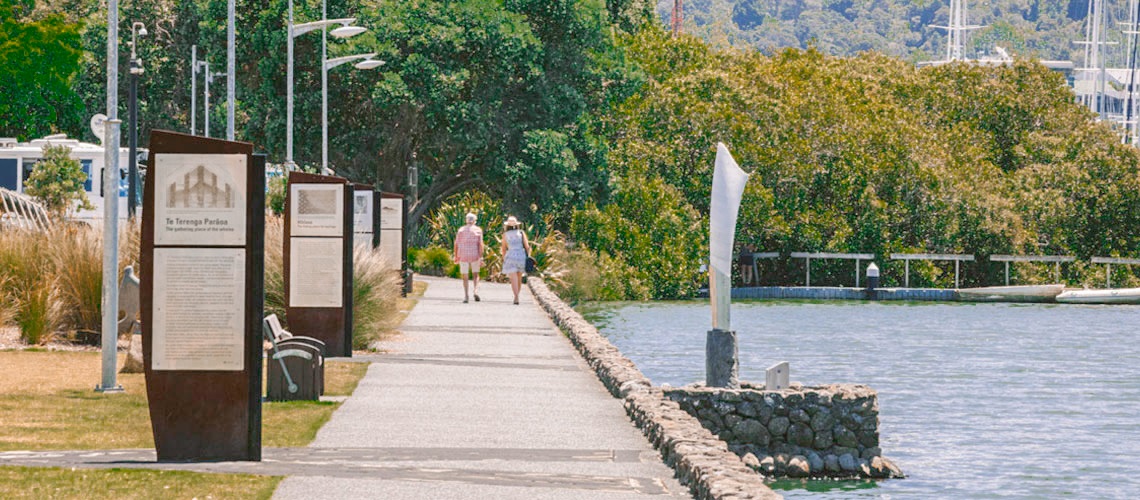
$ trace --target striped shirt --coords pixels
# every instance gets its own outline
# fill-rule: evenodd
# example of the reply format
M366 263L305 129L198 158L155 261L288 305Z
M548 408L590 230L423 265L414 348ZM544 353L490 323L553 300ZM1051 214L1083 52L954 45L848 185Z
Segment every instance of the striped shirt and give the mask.
M483 234L480 227L472 225L466 225L457 232L455 243L455 257L458 262L475 262L482 260L482 254Z

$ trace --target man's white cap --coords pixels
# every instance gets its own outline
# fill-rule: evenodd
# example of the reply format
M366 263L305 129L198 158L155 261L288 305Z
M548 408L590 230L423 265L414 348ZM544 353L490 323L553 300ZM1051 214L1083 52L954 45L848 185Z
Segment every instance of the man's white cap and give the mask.
M473 213L467 213L465 219L469 222L474 222L477 218L477 216Z

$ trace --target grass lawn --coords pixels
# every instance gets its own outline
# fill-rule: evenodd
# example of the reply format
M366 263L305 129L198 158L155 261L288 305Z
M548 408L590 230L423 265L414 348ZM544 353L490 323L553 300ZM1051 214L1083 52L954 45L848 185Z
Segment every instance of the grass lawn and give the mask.
M144 376L140 374L119 374L118 379L126 392L117 394L101 394L93 390L100 379L101 354L87 352L0 351L0 447L0 451L19 450L150 448L154 446L148 411ZM270 498L281 477L115 469L79 469L0 467L0 498L254 498ZM340 403L324 402L263 403L263 447L300 447L308 444ZM333 362L326 363L326 395L350 395L367 369L367 363Z
M81 498L86 499L151 499L155 498L188 499L217 499L230 498L269 499L282 477L233 474L207 474L177 471L166 471L111 469L100 470L90 469L35 468L21 467L0 467L0 498L57 499Z
M126 392L118 394L97 393L93 389L100 379L101 354L88 352L2 351L0 355L0 423L0 451L18 450L154 448L149 417L143 374L119 374L118 379ZM307 445L340 404L330 402L263 403L263 447L298 447ZM349 395L367 369L367 364L330 361L326 365L326 395Z

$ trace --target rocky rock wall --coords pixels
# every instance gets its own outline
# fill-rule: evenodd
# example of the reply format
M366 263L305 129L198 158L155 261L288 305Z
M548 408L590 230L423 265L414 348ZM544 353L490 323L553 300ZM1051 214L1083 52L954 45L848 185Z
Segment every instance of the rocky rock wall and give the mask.
M745 464L768 477L823 477L844 478L857 477L876 478L903 477L901 471L889 460L883 457L879 445L877 393L868 386L841 384L813 387L794 384L790 389L773 391L745 383L740 390L691 386L663 390L665 396L679 404L682 409L699 420L702 426L728 444L729 449L741 457Z

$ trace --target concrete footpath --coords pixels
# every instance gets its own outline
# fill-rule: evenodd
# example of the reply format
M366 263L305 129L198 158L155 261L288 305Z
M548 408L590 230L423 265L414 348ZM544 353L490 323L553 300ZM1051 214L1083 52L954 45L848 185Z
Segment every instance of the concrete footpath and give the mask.
M337 498L532 499L690 497L625 413L621 401L612 397L523 286L519 305L513 305L509 284L481 284L479 302L463 303L462 283L454 279L417 278L429 282L426 292L400 329L404 335L383 345L387 353L353 358L373 363L356 390L320 431L310 448L316 456L342 454L342 467L317 466L309 474L291 475L279 485L275 499Z

